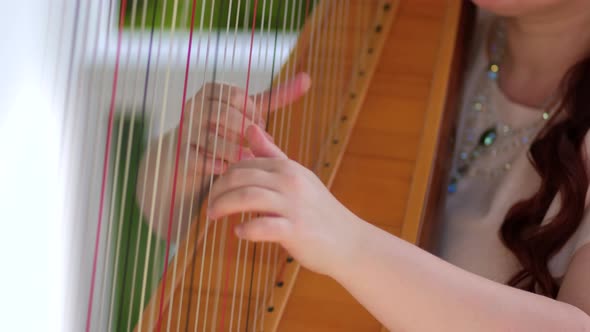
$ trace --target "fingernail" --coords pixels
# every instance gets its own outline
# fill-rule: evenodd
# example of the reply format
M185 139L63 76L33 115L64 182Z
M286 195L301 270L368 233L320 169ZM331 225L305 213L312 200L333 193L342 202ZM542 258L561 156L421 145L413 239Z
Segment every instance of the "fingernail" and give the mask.
M306 91L310 88L311 84L311 77L306 73L301 73L300 76L301 77L300 82L300 87L301 91Z
M242 238L243 236L243 226L241 224L234 226L234 231L235 235L239 238Z

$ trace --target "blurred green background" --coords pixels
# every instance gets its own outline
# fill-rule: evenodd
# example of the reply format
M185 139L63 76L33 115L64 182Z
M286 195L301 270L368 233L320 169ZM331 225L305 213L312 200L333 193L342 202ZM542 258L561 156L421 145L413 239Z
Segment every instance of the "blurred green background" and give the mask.
M190 29L191 16L193 3L196 3L195 20L194 26L196 31L202 24L204 30L226 29L228 22L232 31L237 23L239 30L250 30L252 21L254 17L255 0L177 0L175 28L181 30L186 30ZM309 11L318 0L258 0L256 15L256 29L261 29L263 23L266 30L271 19L271 31L277 28L282 30L284 25L287 30L291 30L291 23L296 32L303 24L306 9L309 5ZM125 16L126 28L132 25L137 28L141 28L143 9L145 5L146 11L145 29L150 28L155 11L155 26L159 27L163 25L168 29L172 27L175 0L128 0L125 10ZM133 11L134 5L136 13L134 18Z

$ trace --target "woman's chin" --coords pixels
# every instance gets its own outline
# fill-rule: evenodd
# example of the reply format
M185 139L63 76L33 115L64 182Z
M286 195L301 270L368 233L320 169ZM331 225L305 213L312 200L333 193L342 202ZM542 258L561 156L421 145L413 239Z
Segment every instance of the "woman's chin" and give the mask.
M528 15L534 13L542 12L547 9L554 8L560 4L569 1L567 0L472 0L474 4L481 8L500 16L512 17Z

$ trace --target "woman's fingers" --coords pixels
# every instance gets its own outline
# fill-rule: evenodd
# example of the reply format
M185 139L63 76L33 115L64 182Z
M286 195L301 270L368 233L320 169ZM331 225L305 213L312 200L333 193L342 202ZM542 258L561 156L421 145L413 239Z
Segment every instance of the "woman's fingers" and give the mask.
M200 151L231 163L235 163L241 159L248 159L254 156L286 159L287 157L274 143L271 137L257 126L264 126L263 116L258 117L260 121L253 121L256 107L266 107L272 110L284 106L302 96L308 90L310 83L309 76L301 73L289 82L274 89L274 94L269 92L256 96L262 100L262 104L254 104L251 98L247 98L244 90L225 84L206 84L198 95L190 101L192 109L201 110L197 114L191 113L192 128L186 132L184 140ZM244 148L243 127L248 127L246 135L251 149ZM245 113L239 110L244 109L244 102L246 107Z
M289 81L259 94L251 96L247 96L244 90L237 87L226 84L212 83L205 84L198 95L195 97L201 97L201 104L213 101L217 101L228 105L239 110L247 117L257 122L264 121L264 115L271 111L284 107L296 101L307 93L311 85L311 79L307 73L299 73ZM194 102L198 104L194 106L198 106L199 98L195 98Z
M291 80L282 84L277 87L268 90L258 95L254 96L254 98L257 102L257 106L261 108L264 114L269 111L273 111L280 108L288 105L296 101L304 95L309 89L311 85L311 79L307 73L299 73Z
M198 143L200 146L199 151L215 157L217 159L221 159L230 163L235 163L242 159L249 159L254 157L254 156L250 149L246 147L240 147L240 145L230 140L223 138L212 133L207 133L208 139L201 138ZM193 142L193 146L196 146L197 142Z
M223 192L214 198L210 198L210 202L208 210L209 218L216 219L242 212L251 212L260 213L281 215L284 209L284 204L279 193L263 187L253 186L246 186Z
M225 135L228 133L240 136L243 135L244 129L252 125L256 125L261 126L263 123L263 121L253 121L248 118L244 119L243 113L242 115L237 108L230 107L226 107L222 106L222 108L219 112L215 111L209 119L209 125L216 126L220 126L217 130L221 135Z
M251 159L255 157L264 158L269 158L288 159L281 149L274 144L274 138L259 127L255 125L250 125L246 130L246 142L249 144L246 146L240 134L237 134L232 131L225 131L221 129L212 128L208 130L206 134L209 139L205 139L203 133L198 134L191 138L193 147L198 143L202 149L210 153L215 153L223 159L233 163L245 159Z
M250 97L246 97L245 91L237 87L226 84L217 84L210 83L205 84L199 95L201 96L203 104L210 102L220 102L226 106L232 107L237 109L248 118L252 120L256 117L261 118L260 110L257 111L256 105ZM196 101L201 102L198 97ZM244 106L246 107L244 112Z
M288 157L268 138L265 134L263 130L256 126L249 126L246 132L246 136L248 140L250 148L256 157L267 157L274 158L287 159Z
M284 239L289 237L289 233L291 233L291 228L292 226L287 219L280 217L262 216L264 217L259 217L241 224L236 225L235 230L236 235L241 238L246 240L258 242L280 242Z
M225 193L240 188L250 186L255 186L272 190L277 181L273 174L260 168L249 167L251 168L243 168L233 169L225 173L223 177L221 177L217 180L210 193L210 199L214 200Z
M224 138L227 141L236 144L243 144L247 141L244 136L244 129L256 124L249 119L244 119L243 115L235 108L227 107L218 102L213 102L211 106L214 111L210 114L203 114L192 118L192 130L184 132L185 139L193 144L197 143L204 147L207 136L212 139L211 142L214 142L214 137ZM267 137L272 140L269 134L263 133Z
M242 134L242 127L246 128L251 125L255 124L259 126L263 124L263 120L255 121L247 117L244 120L244 115L235 107L228 106L218 101L211 101L204 109L205 111L201 114L197 113L192 115L192 119L184 120L188 122L192 120L192 131L191 136L196 136L201 131L208 131L217 132L221 136L229 134Z
M202 153L190 153L189 155L187 169L187 177L195 176L193 174L200 175L221 174L227 170L228 164L227 162L220 158L213 159L213 155L206 155ZM185 165L181 163L181 167Z

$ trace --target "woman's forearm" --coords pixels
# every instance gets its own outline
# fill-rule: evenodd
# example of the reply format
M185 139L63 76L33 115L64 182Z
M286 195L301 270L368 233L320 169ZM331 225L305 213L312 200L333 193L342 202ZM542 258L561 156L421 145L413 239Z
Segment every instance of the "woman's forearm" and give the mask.
M340 283L378 319L391 331L590 331L590 317L574 306L497 283L460 269L428 253L367 223L359 223L357 250L355 256L350 258L347 265L330 274Z

